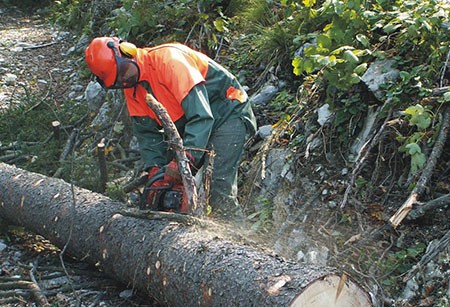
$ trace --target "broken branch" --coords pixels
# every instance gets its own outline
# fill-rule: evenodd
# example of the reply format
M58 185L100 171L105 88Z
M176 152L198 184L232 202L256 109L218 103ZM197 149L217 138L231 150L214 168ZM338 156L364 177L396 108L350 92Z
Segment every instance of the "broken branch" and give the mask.
M435 199L429 201L412 210L409 214L408 219L411 220L417 219L423 216L428 212L440 208L444 207L450 204L450 194L447 194L442 196Z
M436 165L438 158L440 157L447 139L449 127L450 127L450 107L448 104L444 109L441 126L439 130L439 134L429 158L427 163L415 187L408 198L404 203L397 211L389 220L389 221L394 228L398 226L413 208L414 205L418 203L418 200L423 192L424 192L427 184L432 174L432 172Z
M177 130L175 125L169 116L164 106L151 94L147 94L146 101L148 105L156 115L164 128L164 131L168 137L171 145L174 150L179 169L186 195L188 200L190 213L197 216L204 214L204 206L199 206L195 182L189 166L189 160L186 155L182 140Z

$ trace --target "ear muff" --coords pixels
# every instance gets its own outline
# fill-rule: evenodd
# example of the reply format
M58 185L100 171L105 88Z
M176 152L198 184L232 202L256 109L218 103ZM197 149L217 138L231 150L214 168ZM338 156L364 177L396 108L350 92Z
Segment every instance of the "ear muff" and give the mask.
M122 42L119 44L119 48L122 54L127 57L132 58L133 58L136 56L137 52L137 48L134 44L127 42Z

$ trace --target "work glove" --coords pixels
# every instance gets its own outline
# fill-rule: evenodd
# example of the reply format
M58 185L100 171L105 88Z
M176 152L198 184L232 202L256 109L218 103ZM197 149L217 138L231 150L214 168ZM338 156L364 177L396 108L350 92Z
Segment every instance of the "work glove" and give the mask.
M171 183L174 185L182 183L182 179L179 170L178 164L175 158L166 166L166 168L164 176L164 181ZM191 170L191 172L194 168L195 163L195 159L190 153L186 152L186 156L188 159L189 166Z

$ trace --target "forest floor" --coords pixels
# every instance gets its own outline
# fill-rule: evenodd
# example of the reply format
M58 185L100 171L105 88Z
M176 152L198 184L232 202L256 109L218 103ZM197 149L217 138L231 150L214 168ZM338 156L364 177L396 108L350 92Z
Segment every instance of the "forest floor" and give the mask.
M43 300L35 286L53 284L53 290L44 298L56 306L149 306L153 305L138 297L131 295L132 290L107 278L93 268L67 258L61 259L60 251L43 238L20 228L8 225L0 219L0 248L4 245L4 250L0 249L0 285L12 282L26 282L28 289L0 298L0 306L32 306L36 298ZM26 13L16 9L0 8L0 35L3 39L0 43L0 75L2 79L0 91L0 110L13 107L31 93L41 101L46 100L59 105L71 93L77 91L73 88L72 75L76 71L77 63L71 62L66 55L76 43L70 33L60 33L39 16L37 11ZM360 276L361 280L372 280L371 284L378 284L386 293L393 294L392 288L398 288L400 293L405 284L395 285L393 275L401 275L402 266L417 263L426 246L431 240L440 238L447 231L450 214L448 209L441 214L428 217L416 223L410 223L374 242L353 248L352 243L362 239L358 237L349 237L340 246L348 246L348 254L344 257L345 252L340 251L340 256L332 259L330 265L338 265L348 258L353 258L353 267L348 267L349 271ZM382 225L382 220L391 215L407 197L407 193L391 193L389 204L383 208L376 203L368 205L365 214L371 218L361 218L361 212L349 212L348 218L357 217L357 221L352 225L330 210L323 210L316 205L312 228L318 228L318 233L329 238L331 255L336 242L335 232L357 235L368 229L376 229ZM449 276L445 276L434 283L430 283L428 288L417 290L422 292L415 301L417 306L444 306L434 304L433 298L444 296L449 286ZM303 169L305 180L318 180L314 163L308 163ZM328 181L329 188L338 190L343 187L341 182ZM376 272L362 273L369 269L377 262ZM20 297L22 301L7 302L12 297ZM328 161L315 161L325 167ZM447 263L447 268L441 268L445 273L450 271ZM334 227L329 227L331 219L334 223ZM336 173L342 168L335 166Z

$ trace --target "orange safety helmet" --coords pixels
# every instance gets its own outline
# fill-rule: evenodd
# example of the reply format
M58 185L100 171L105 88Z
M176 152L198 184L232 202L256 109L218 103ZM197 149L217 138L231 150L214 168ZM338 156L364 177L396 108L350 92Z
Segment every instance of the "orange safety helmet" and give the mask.
M140 74L139 65L132 59L137 53L137 49L135 45L130 43L120 41L119 38L113 37L100 37L92 40L92 41L85 51L85 55L88 66L97 78L97 80L104 88L119 89L134 87L138 83Z
M113 85L115 81L117 72L117 67L115 57L114 50L107 46L108 42L113 42L117 47L119 44L119 39L115 37L99 37L93 39L85 51L85 58L88 66L92 73L102 80L105 86L109 87Z

